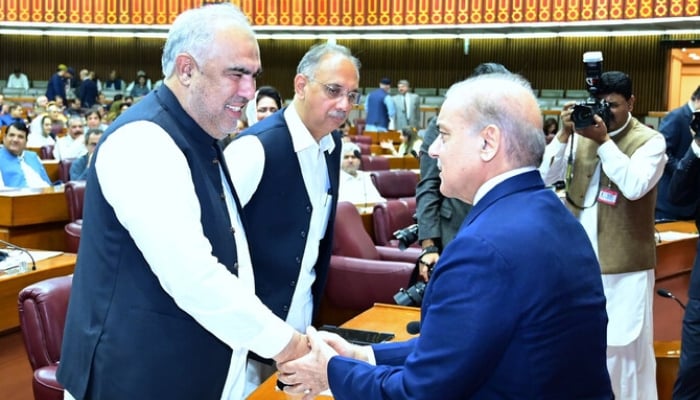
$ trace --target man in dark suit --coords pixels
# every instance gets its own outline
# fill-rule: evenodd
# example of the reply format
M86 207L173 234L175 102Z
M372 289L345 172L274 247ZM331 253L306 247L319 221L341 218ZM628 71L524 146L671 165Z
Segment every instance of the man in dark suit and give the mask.
M340 134L332 134L346 119L353 106L359 99L359 62L344 46L324 44L311 48L300 61L294 81L295 96L291 105L262 120L243 132L227 146L224 153L247 220L254 223L246 230L255 278L255 292L273 312L301 332L311 324L323 293L330 259L334 218L338 194L341 147ZM248 387L253 389L276 370L268 360L252 357L248 364Z
M700 86L698 86L687 103L669 112L660 122L659 131L664 135L666 142L666 152L668 160L658 186L655 214L657 220L667 219L672 220L688 220L693 218L697 200L682 206L675 204L669 191L671 177L678 164L689 148L692 140L692 134L689 127L694 111L700 110Z
M606 369L606 309L598 261L583 229L550 188L546 188L536 168L540 164L545 147L540 110L528 82L514 74L486 74L455 85L448 92L438 118L439 137L430 148L430 154L441 162L441 190L446 196L458 198L474 206L453 241L445 249L426 288L422 307L420 336L409 341L361 347L349 344L337 336L307 328L312 353L279 366L283 383L294 385L286 390L304 394L305 400L329 386L335 399L482 399L506 398L529 399L612 399L612 389Z
M80 85L78 89L78 97L81 102L81 106L86 109L92 108L92 107L96 102L98 94L98 90L96 82L91 78L90 73L87 69L80 70L80 77L81 81Z
M683 321L680 362L677 379L674 386L673 395L673 400L692 400L700 398L700 337L698 333L700 329L700 257L696 256L692 271L688 294L688 302L685 309ZM696 227L700 228L700 209L698 201L700 197L700 112L695 112L691 124L694 137L686 153L677 163L669 184L669 196L675 204L682 206L695 206L695 219ZM700 255L700 243L698 243L698 255Z

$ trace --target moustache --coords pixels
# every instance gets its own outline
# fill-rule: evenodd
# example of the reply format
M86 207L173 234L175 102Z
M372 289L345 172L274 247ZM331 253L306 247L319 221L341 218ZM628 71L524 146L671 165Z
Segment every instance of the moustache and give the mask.
M344 111L340 110L335 110L330 112L329 111L329 116L333 118L344 119L346 119L348 113Z

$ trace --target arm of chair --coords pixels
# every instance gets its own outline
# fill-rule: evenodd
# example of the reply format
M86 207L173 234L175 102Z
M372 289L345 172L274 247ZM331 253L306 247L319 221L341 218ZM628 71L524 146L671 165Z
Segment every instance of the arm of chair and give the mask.
M401 250L395 247L381 246L375 246L380 256L381 260L386 261L395 261L408 262L412 264L415 264L420 254L421 249L417 248L408 248L405 250Z

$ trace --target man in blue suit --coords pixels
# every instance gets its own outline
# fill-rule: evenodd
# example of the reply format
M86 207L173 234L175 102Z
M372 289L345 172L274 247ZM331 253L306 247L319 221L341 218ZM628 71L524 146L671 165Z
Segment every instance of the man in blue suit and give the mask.
M546 189L537 169L544 151L541 113L528 83L515 74L490 74L471 78L452 87L437 119L440 135L428 151L441 162L441 193L474 205L454 240L446 247L431 276L422 304L421 335L409 341L363 347L351 345L334 335L307 329L312 350L309 355L280 365L282 381L293 386L286 390L304 394L305 400L329 386L335 399L612 399L612 390L606 368L606 311L599 266L583 228L551 190Z
M698 86L687 103L669 112L660 122L659 131L663 134L666 141L666 152L668 159L658 186L655 215L656 219L685 220L692 219L694 215L697 199L685 205L674 203L670 190L670 183L673 172L690 147L693 136L689 127L694 111L700 110L700 86Z

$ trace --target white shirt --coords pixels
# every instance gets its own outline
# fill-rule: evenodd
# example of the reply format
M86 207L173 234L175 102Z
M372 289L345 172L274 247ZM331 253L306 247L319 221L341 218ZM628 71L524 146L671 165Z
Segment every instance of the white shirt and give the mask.
M597 167L587 189L583 205L596 204L582 210L579 219L587 234L598 258L598 220L597 216L598 206L596 202L599 191L601 165L606 174L620 189L620 194L630 200L638 200L654 188L662 176L667 157L665 153L666 145L664 136L658 133L638 148L631 157L624 154L611 139L598 148L597 153L601 161ZM608 345L623 346L634 340L640 333L644 319L644 305L648 294L639 288L646 288L649 279L654 279L654 269L630 273L603 275L603 279L609 319L608 328ZM561 143L555 139L548 145L540 171L548 184L564 178L567 168L568 148L567 143ZM621 128L608 134L612 137L624 130L633 118L629 115L627 123ZM574 155L578 140L574 144Z
M106 199L114 209L118 220L129 232L164 289L175 301L179 307L189 314L205 328L234 350L222 399L241 399L244 391L246 355L249 349L263 357L270 358L276 355L287 345L293 334L293 329L278 318L254 295L254 280L245 234L235 207L229 195L227 201L235 234L239 268L238 277L230 273L212 254L211 244L204 235L200 220L200 207L186 159L171 137L156 124L146 121L139 121L122 126L103 142L95 166L100 185ZM129 154L128 162L124 157Z
M7 80L7 88L11 88L24 89L25 91L29 89L29 83L28 78L25 74L21 73L18 78L14 73L10 74Z
M39 148L46 145L55 145L55 141L50 135L44 136L41 131L37 132L31 131L27 139L27 147L34 148Z
M307 193L312 204L311 219L299 275L286 321L300 332L305 332L306 327L312 324L313 298L311 289L316 277L314 266L317 261L320 241L325 235L332 202L329 192L329 178L324 154L333 152L335 145L329 133L317 143L303 123L293 104L284 110L284 118L289 129L294 149L297 155ZM265 152L257 136L242 136L231 143L223 150L235 189L243 206L248 203L257 189L262 177L263 171L261 167L265 164Z
M56 140L53 152L54 158L58 160L79 158L88 152L85 143L85 139L83 134L81 134L74 139L68 134ZM128 152L123 154L129 154Z
M357 205L372 205L375 203L384 202L387 200L382 197L372 182L370 173L358 170L356 176L352 176L346 172L341 170L340 175L338 201L347 201Z

